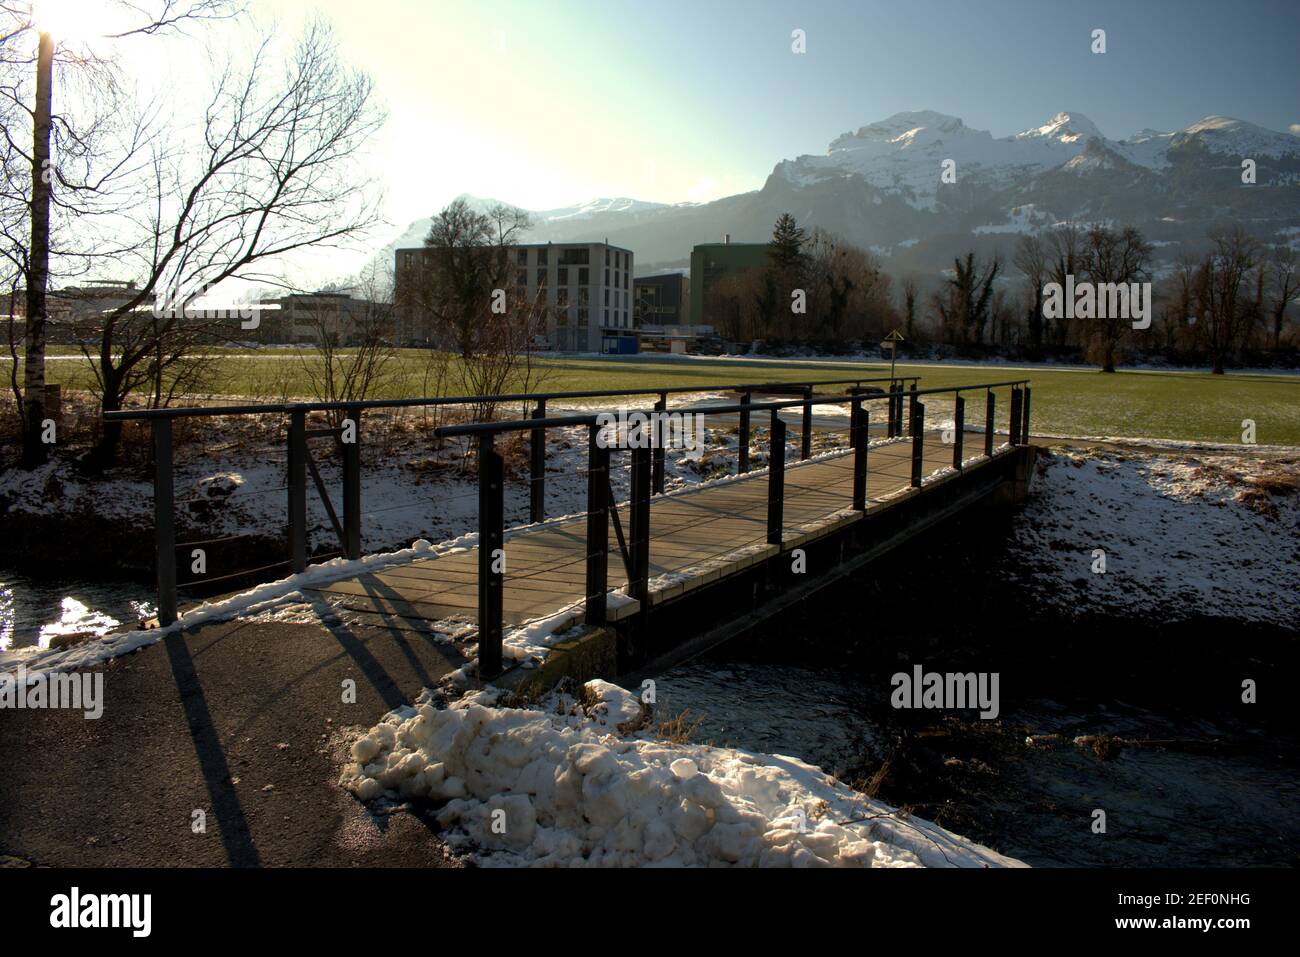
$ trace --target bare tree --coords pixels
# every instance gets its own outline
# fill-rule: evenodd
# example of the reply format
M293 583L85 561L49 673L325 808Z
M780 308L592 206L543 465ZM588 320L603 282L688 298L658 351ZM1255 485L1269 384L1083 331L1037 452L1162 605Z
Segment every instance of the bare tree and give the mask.
M431 323L435 345L453 349L466 358L496 349L500 334L499 304L501 295L508 300L524 295L509 256L509 248L530 225L526 212L501 204L485 213L477 211L460 197L436 214L425 242L425 265L411 292L414 307Z
M1223 374L1228 360L1240 347L1245 334L1262 312L1262 286L1254 277L1259 255L1259 243L1239 227L1228 230L1219 230L1213 236L1214 247L1202 260L1197 272L1195 290L1195 303L1200 322L1201 335L1209 353L1213 374Z
M85 350L94 367L103 412L116 411L139 381L155 376L148 363L159 360L158 341L176 334L204 292L230 278L263 278L257 270L269 261L302 248L341 242L364 232L376 219L370 180L357 169L353 157L384 120L373 104L370 79L343 66L330 28L315 20L306 29L282 65L267 36L242 70L230 65L216 78L204 116L201 144L149 141L148 180L139 203L128 218L137 238L123 260L144 276L135 295L102 316L94 350ZM102 467L113 462L121 431L118 423L106 423L93 461ZM149 303L157 323L139 321L141 310Z
M317 351L298 356L314 398L331 403L364 401L381 393L393 383L397 354L393 341L393 307L389 287L382 287L373 270L363 276L358 288L360 300L342 294L335 298L323 290L306 308ZM338 425L343 416L336 410L330 414L331 424Z
M904 277L901 283L901 289L903 304L904 336L911 341L915 334L915 323L917 316L917 308L919 292L918 282L915 276L909 275Z
M1148 276L1147 266L1151 255L1151 247L1136 228L1129 225L1118 231L1106 226L1094 225L1087 232L1081 252L1081 268L1095 288L1105 284L1126 285L1146 280ZM1114 372L1122 343L1131 328L1130 316L1120 315L1120 309L1099 310L1107 313L1090 320L1082 338L1088 343L1089 357L1100 364L1103 372Z
M1300 301L1300 265L1294 252L1289 247L1276 247L1267 263L1268 277L1267 306L1273 350L1280 349L1289 304Z
M1083 231L1072 222L1054 228L1047 233L1045 251L1046 256L1047 276L1063 290L1067 284L1067 277L1080 275L1084 241ZM1045 329L1046 338L1055 346L1064 346L1069 339L1069 322L1063 312L1051 328Z
M1026 235L1019 238L1013 258L1013 263L1026 279L1027 287L1025 299L1026 305L1025 316L1030 358L1041 358L1043 343L1043 302L1045 279L1048 271L1047 252L1041 238L1036 235Z
M933 295L932 304L948 341L954 344L978 344L983 342L985 327L989 319L994 282L1001 269L1001 261L996 255L987 262L980 262L973 251L954 261L953 275L946 280L943 289Z
M89 50L76 50L33 22L31 3L0 3L0 127L6 152L3 185L0 189L0 227L9 243L3 254L20 269L25 288L24 384L10 383L22 410L24 467L31 467L45 460L48 450L40 435L44 412L47 299L51 262L51 207L73 214L88 212L77 200L97 193L124 168L122 163L112 163L97 176L74 177L70 167L75 160L96 156L94 144L114 118L118 88L116 63ZM121 29L105 38L111 40L178 31L195 22L233 15L237 7L228 0L104 0L120 14ZM91 119L53 111L55 78L76 80L79 74L92 83L103 109ZM25 115L31 119L30 151L22 148L21 120ZM54 187L56 183L71 199L59 200ZM35 54L30 54L26 45L35 39ZM25 80L34 72L35 82L30 88ZM52 137L61 149L51 152ZM25 176L18 161L26 161Z

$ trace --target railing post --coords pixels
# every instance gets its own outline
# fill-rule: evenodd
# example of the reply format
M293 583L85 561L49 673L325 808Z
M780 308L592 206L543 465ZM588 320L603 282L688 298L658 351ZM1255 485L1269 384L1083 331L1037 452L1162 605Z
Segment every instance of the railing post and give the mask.
M659 416L652 432L654 437L652 486L654 495L664 493L665 475L665 433L663 417ZM658 413L664 413L667 409L667 393L660 393L660 397L653 408Z
M644 612L648 605L649 555L650 536L651 466L650 450L644 446L631 451L630 504L631 512L629 550L632 563L632 574L629 583L629 596L641 603Z
M601 427L594 423L589 426L589 448L588 465L585 623L589 625L600 626L606 623L607 599L609 496L609 450L601 440Z
M479 674L481 678L493 678L501 673L504 583L504 458L494 449L492 432L485 432L479 436L479 505L478 584Z
M154 511L157 577L158 617L160 626L165 627L177 621L177 586L174 511L174 487L172 423L170 418L155 418L152 424L155 472L154 479Z
M1011 392L1009 433L1009 441L1012 446L1018 445L1020 436L1020 419L1022 404L1022 396L1018 386L1013 386Z
M958 393L955 397L954 404L954 436L953 467L959 471L963 468L963 448L965 405L964 397Z
M745 408L739 414L738 447L738 473L742 474L749 471L750 412ZM747 407L751 401L751 392L745 391L740 398L740 404Z
M922 483L923 451L924 435L924 406L916 397L912 395L910 410L910 428L912 440L911 486L919 488Z
M866 510L867 473L869 437L869 415L860 398L854 398L851 415L854 455L853 472L853 509L860 511Z
M769 473L767 527L767 544L782 545L783 531L784 470L786 435L786 425L779 415L779 409L772 409L771 420L769 455Z
M544 522L545 487L546 433L545 428L533 428L530 434L530 523ZM538 399L532 417L539 420L546 416L546 399Z
M991 389L987 392L986 405L986 417L984 443L985 443L984 453L987 458L993 455L995 432L995 396Z
M361 457L360 453L361 433L361 409L357 406L350 406L345 409L345 417L351 421L353 429L353 441L342 443L343 475L343 508L344 550L346 558L354 560L361 558Z
M812 440L812 409L811 398L813 394L813 387L805 387L804 392L805 405L803 407L801 449L801 460L805 460L811 457Z
M1029 444L1029 426L1031 390L1029 385L1025 385L1023 391L1023 398L1021 412L1021 444Z
M288 475L287 480L289 532L288 536L291 569L295 573L302 573L306 567L306 454L306 411L300 407L290 411L290 424L288 436Z
M887 401L886 414L886 438L894 438L896 434L896 408L897 398L893 393L897 392L898 386L897 381L891 379L888 390L890 394Z

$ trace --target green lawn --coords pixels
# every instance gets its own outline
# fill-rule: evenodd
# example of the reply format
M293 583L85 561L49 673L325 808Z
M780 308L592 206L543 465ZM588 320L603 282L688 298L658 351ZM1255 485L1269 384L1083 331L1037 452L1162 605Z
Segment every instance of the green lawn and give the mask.
M1032 427L1037 434L1135 436L1240 443L1243 419L1255 420L1258 444L1300 445L1300 376L1128 371L1105 375L1097 371L1016 366L898 365L899 375L921 375L923 388L1029 378L1033 386ZM547 371L542 387L546 392L641 388L711 387L726 384L888 376L887 363L866 363L693 358L688 360L645 355L622 358L544 358L538 363ZM287 384L291 394L303 394L308 386L301 370L302 358L287 349L224 358L212 391L274 402ZM415 396L421 394L427 353L405 349L398 357L395 378L378 398ZM92 381L89 368L77 358L49 362L48 379L71 389L88 387ZM972 422L982 418L982 402L969 409ZM0 361L0 370L7 374L7 361Z

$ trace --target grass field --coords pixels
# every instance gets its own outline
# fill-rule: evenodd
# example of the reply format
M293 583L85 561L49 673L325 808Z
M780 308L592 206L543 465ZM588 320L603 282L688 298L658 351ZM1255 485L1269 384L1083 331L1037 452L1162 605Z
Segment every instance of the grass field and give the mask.
M1254 420L1258 444L1300 446L1300 376L1257 374L1212 375L1198 372L1126 371L1106 375L1094 370L1050 367L940 364L898 365L898 375L921 375L923 388L1029 378L1033 384L1032 425L1036 433L1069 435L1120 436L1240 443L1245 419ZM623 358L561 357L539 360L546 373L541 388L549 392L637 388L713 387L730 384L888 376L887 363L641 356ZM308 387L301 365L311 357L287 349L222 355L212 392L275 402L287 388L289 395L304 395ZM399 354L391 380L377 398L417 396L423 392L427 353L407 349ZM48 363L48 379L69 389L84 389L94 384L87 364L67 348L50 353L64 356ZM7 379L7 359L0 366Z

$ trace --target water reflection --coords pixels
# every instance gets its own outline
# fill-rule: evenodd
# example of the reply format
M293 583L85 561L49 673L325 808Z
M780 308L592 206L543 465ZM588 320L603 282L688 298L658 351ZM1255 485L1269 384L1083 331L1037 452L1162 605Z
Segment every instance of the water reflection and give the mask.
M13 572L0 570L0 651L27 647L48 648L52 642L80 637L99 637L118 630L133 628L139 620L154 615L154 607L147 599L147 590L137 584L114 582L92 584L68 581L34 581Z

